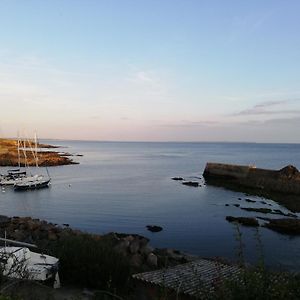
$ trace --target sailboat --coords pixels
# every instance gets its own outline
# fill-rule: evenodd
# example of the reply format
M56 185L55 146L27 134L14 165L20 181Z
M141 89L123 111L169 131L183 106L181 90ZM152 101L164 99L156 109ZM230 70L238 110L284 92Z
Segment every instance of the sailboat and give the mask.
M26 177L27 175L26 169L25 171L21 170L20 153L20 148L21 142L18 134L17 146L18 156L18 169L12 169L8 170L6 175L1 175L0 181L0 185L13 185L19 181L20 181Z
M46 166L47 176L41 175L37 175L39 174L24 177L20 180L15 182L14 186L14 190L17 191L25 190L38 189L44 188L48 187L51 181L51 178L48 171L47 167ZM37 144L38 146L37 140L37 136L35 133L35 147L34 151L31 144L29 140L28 142L29 146L31 149L33 156L35 160L37 170L39 167L38 163L38 159ZM27 164L27 168L29 169L29 168L28 164L26 163L27 159L25 147L25 141L23 151L25 159L25 165Z

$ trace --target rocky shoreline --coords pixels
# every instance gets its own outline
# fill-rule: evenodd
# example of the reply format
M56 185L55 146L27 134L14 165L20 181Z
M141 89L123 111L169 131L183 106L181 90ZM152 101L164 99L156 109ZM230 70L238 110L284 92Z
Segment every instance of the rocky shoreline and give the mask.
M104 235L91 234L78 230L70 228L68 224L58 225L44 220L36 219L29 217L23 217L13 216L15 217L0 216L0 236L4 238L5 232L8 239L34 244L36 244L40 249L45 250L51 248L51 244L66 238L87 235L96 240L109 240L112 246L112 250L127 258L131 267L139 271L146 271L168 266L172 266L194 260L195 256L185 254L173 249L162 249L154 248L149 245L149 239L140 235L119 233L112 232Z
M69 153L52 151L37 151L39 166L57 166L64 165L77 164L79 163L74 161L69 157L74 156ZM0 166L19 166L17 144L17 140L11 139L0 139ZM26 161L29 166L36 166L36 160L31 150L26 150ZM46 144L38 144L38 149L48 149L59 148L59 146L50 145ZM21 150L20 161L21 166L25 166L25 159L22 151Z

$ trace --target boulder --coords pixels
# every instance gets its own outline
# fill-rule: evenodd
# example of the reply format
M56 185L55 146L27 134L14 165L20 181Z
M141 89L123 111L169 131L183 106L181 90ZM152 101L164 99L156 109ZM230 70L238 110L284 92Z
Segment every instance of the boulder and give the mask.
M125 256L127 255L127 250L130 244L129 241L125 240L123 240L117 244L114 248L115 251Z
M133 241L134 239L135 238L131 235L127 235L129 236L126 236L122 239L124 240L129 242L129 243Z
M144 247L148 244L149 240L149 239L144 237L140 237L139 242L140 243L140 247Z
M181 181L185 179L181 177L180 177L173 177L172 180L179 181Z
M295 167L291 165L289 165L285 167L280 170L279 171L279 172L281 176L285 176L289 178L293 177L294 176L299 173L299 170Z
M149 231L154 232L159 232L163 230L164 229L160 226L154 225L147 225L146 227Z
M152 253L148 253L150 254L147 257L147 264L151 267L157 267L158 263L158 259L156 255Z
M140 244L138 240L136 239L130 243L129 250L131 254L135 254L139 251L140 247Z
M154 251L154 248L148 245L144 246L140 248L140 253L147 257L150 253Z
M182 182L182 184L187 186L198 187L199 185L199 183L194 181L186 181Z

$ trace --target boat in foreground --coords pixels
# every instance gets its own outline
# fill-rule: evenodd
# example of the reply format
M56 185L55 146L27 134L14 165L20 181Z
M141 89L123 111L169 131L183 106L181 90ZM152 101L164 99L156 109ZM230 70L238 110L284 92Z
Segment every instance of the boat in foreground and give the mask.
M55 257L30 251L28 247L20 246L5 246L0 249L0 265L3 275L10 278L32 280L44 282L48 282L49 281L53 282L53 288L59 288L60 284L58 272L59 259ZM22 245L27 245L31 247L36 245L29 244L13 241L10 242ZM6 239L0 239L6 241L10 241Z

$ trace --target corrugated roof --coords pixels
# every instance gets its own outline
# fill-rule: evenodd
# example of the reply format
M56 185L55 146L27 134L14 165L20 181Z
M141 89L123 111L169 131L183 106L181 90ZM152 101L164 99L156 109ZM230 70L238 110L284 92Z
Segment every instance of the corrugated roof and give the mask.
M235 277L242 270L236 266L223 264L219 262L205 259L199 259L194 261L176 266L170 268L136 274L133 275L133 278L145 282L163 287L172 289L177 291L177 292L193 296L199 296L201 292L210 290L216 283L226 278Z

